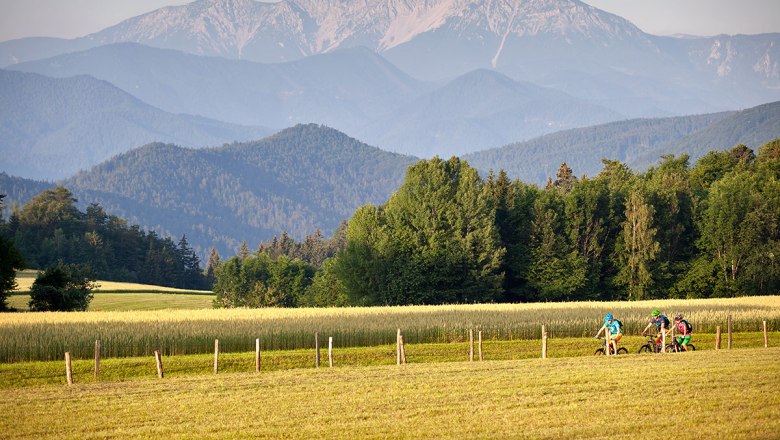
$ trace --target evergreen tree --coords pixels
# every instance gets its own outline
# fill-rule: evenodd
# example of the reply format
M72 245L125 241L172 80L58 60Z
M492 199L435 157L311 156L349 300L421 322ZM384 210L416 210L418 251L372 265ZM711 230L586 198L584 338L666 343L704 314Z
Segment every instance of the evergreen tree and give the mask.
M17 250L12 242L4 237L2 233L5 228L4 222L0 216L0 311L4 311L8 310L7 299L10 294L17 286L16 279L16 271L24 269L25 263L21 253ZM0 194L0 214L4 208L3 202L4 194Z
M625 214L626 219L616 249L619 271L615 280L617 285L627 290L629 300L643 300L654 283L651 264L656 259L660 246L655 238L656 230L653 225L654 208L645 202L645 198L640 190L633 190L626 201Z
M574 299L577 291L585 285L585 261L571 245L565 232L563 219L564 213L564 204L561 194L556 190L546 190L536 201L534 205L534 218L531 225L532 261L529 273L529 284L537 291L537 300L550 301L557 301Z
M242 260L246 260L251 254L247 245L246 241L244 239L238 253L238 257Z
M212 247L210 251L209 258L204 272L209 286L213 286L216 277L215 272L218 267L220 263L220 256L217 250Z

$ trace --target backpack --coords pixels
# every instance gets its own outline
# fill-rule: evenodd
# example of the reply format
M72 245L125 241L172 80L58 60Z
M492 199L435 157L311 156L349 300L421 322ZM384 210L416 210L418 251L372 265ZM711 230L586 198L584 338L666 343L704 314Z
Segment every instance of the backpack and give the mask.
M624 327L622 323L622 322L617 319L614 320L618 327L620 331L620 333L624 333Z
M685 324L687 332L686 330L687 335L692 333L692 325L686 320L681 321Z

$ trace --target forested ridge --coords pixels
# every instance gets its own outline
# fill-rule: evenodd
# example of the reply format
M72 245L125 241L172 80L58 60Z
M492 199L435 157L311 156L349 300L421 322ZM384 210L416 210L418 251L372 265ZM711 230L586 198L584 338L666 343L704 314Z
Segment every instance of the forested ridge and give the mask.
M311 124L296 126L256 142L232 144L217 148L194 150L163 144L151 144L118 156L86 172L82 172L62 183L81 198L98 203L107 210L145 228L176 235L186 233L202 257L214 246L223 254L234 253L243 240L255 245L282 231L300 240L318 228L331 235L341 222L349 217L357 206L366 203L381 203L401 182L405 168L416 159L370 147L335 130Z
M755 149L775 138L780 132L780 101L739 111L664 118L646 118L607 123L600 125L561 131L533 139L462 156L483 173L490 169L504 169L511 178L518 178L529 183L543 184L547 177L554 174L560 164L565 161L581 175L594 176L602 169L601 158L621 161L634 170L646 170L651 166L657 165L660 157L667 154L687 153L693 163L709 151L727 149L742 143Z

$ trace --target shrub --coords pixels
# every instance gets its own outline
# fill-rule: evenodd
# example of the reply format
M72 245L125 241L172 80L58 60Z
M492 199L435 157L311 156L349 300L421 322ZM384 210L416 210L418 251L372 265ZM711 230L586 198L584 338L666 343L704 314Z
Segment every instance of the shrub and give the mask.
M66 265L61 262L53 266L38 275L31 288L31 299L29 303L30 310L35 311L86 311L93 296L92 291L96 286L94 277L89 269L78 265Z

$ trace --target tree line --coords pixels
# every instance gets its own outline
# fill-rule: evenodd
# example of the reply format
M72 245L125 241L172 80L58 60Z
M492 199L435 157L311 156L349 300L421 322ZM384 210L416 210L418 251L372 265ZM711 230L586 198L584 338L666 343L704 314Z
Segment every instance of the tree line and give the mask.
M22 257L27 267L41 269L51 268L61 262L78 265L88 269L97 279L140 283L187 289L210 289L210 284L201 267L200 259L190 246L185 235L177 242L168 237L162 238L152 231L146 232L136 225L130 226L126 220L106 213L99 204L90 204L83 213L76 206L77 201L67 188L61 186L41 192L22 207L13 210L7 221L0 217L0 236L14 247Z
M380 305L591 300L635 300L661 298L724 297L778 293L780 282L780 139L762 146L757 153L741 144L728 151L709 152L692 167L687 155L664 155L659 165L639 174L617 161L603 160L604 167L595 177L579 177L564 163L543 188L508 178L506 172L491 173L482 181L476 170L460 158L422 160L409 167L403 184L385 204L360 206L347 224L344 248L315 271L289 254L276 259L262 245L256 254L231 259L216 276L218 298L240 289L252 302L223 300L219 305ZM243 289L222 287L226 280L242 280Z

